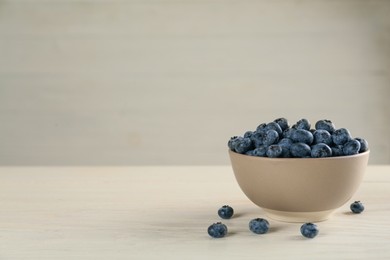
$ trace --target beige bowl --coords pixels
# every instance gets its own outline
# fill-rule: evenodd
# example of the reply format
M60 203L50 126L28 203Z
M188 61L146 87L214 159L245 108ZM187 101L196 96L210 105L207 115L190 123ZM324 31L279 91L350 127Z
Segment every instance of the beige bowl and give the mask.
M358 188L363 178L368 161L369 155L369 151L357 155L349 156L322 158L270 158L250 156L239 154L229 150L230 159L236 179L240 187L247 197L254 203L262 208L270 218L282 221L293 222L313 222L322 221L328 219L335 210L346 203L354 194Z

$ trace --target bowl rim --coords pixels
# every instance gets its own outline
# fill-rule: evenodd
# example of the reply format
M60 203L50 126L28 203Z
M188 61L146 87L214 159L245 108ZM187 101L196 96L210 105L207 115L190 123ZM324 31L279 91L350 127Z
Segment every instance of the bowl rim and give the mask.
M296 158L298 157L282 158L279 157L275 158L265 157L255 156L243 154L238 153L229 149L228 150L229 154L234 154L232 155L245 158L249 158L254 160L265 161L292 161L296 160L301 161L310 161L319 160L323 161L330 160L344 160L342 159L361 157L366 155L370 153L370 149L364 152L353 155L336 156L332 157L316 158L307 157L309 158Z

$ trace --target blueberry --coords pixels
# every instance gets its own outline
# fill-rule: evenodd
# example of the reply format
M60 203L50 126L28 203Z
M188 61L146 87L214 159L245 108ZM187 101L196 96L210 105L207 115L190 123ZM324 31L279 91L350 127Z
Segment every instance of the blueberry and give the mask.
M339 145L343 145L347 142L352 139L351 136L350 132L346 129L345 128L341 128L336 130L332 133L332 140L334 144Z
M291 137L292 141L297 142L305 143L309 145L312 143L314 138L312 133L310 131L302 129L298 129L293 132L292 133Z
M268 130L262 137L262 141L264 145L268 146L278 142L279 138L279 134L274 130Z
M253 156L264 157L266 156L267 149L268 147L264 145L261 145L261 146L253 150Z
M208 227L208 233L211 237L216 238L221 238L225 236L227 234L228 230L226 225L220 222L218 222L213 224Z
M359 153L360 153L364 152L368 150L368 143L365 139L361 138L357 137L359 138L355 138L355 140L359 141L360 145L360 148Z
M268 157L273 158L281 157L283 152L282 146L281 146L277 144L273 144L275 145L271 145L267 148L267 152L266 153Z
M264 130L268 131L269 130L274 130L279 134L277 135L281 135L283 131L279 124L275 122L271 122L269 123L265 126Z
M313 144L323 143L329 145L333 144L332 143L332 137L330 133L326 130L320 129L319 130L315 130L313 134Z
M254 156L253 151L255 150L250 150L246 152L245 151L245 155L252 156Z
M222 206L218 211L218 215L222 218L225 219L229 219L233 216L234 212L233 208L232 207L228 205L226 205Z
M268 232L269 228L269 223L266 219L260 218L255 218L257 219L252 219L249 223L249 228L253 233L260 234L264 234Z
M360 142L354 139L349 141L343 146L343 151L344 155L351 155L358 154L360 149Z
M283 139L284 138L288 138L291 139L292 134L295 130L296 132L296 130L292 128L287 128L289 129L284 130L282 134Z
M287 158L291 157L290 148L293 142L291 139L287 138L284 138L278 142L278 146L279 144L282 148L282 153L281 157L283 158Z
M233 143L235 151L238 153L244 154L246 152L250 150L253 148L253 144L250 138L248 138L238 137Z
M300 229L302 235L307 238L313 238L317 236L319 232L319 230L316 224L310 223L306 223L302 225Z
M312 156L311 155L311 150L310 146L304 143L293 143L290 147L290 152L293 157L303 158Z
M235 139L239 138L236 136L234 136L230 138L228 142L228 145L229 149L234 151L234 148L235 144L234 143Z
M245 132L244 135L245 139L246 137L250 138L254 133L255 132L249 131Z
M310 122L306 119L303 119L299 120L296 124L292 126L292 128L297 129L303 129L309 131L311 127L311 126Z
M263 135L266 134L262 131L259 132L255 131L250 138L251 139L254 146L254 147L258 147L262 145L263 143L262 138L263 140Z
M350 206L351 211L356 214L358 214L364 211L364 209L365 209L363 204L359 201L354 201L356 202L353 202Z
M285 118L277 118L279 119L275 119L274 122L278 124L279 124L279 125L283 131L289 128L289 124L287 119Z
M266 125L266 123L263 123L259 125L256 129L257 132L264 130L264 129Z
M288 147L292 145L291 144L294 142L290 139L288 138L285 138L281 139L278 143L279 145Z
M331 157L332 155L332 149L327 145L323 143L318 143L320 144L316 144L311 147L311 157L314 158L318 158Z
M332 121L328 120L324 119L326 120L320 120L316 122L315 127L318 130L325 130L329 132L331 134L335 131L335 127Z
M332 156L336 157L337 156L344 156L343 150L343 146L341 145L335 145L331 147L332 151Z

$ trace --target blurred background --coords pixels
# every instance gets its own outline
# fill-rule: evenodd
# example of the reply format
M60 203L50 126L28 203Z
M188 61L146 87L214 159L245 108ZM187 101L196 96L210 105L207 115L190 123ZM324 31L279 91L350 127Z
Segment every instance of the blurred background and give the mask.
M367 138L371 149L370 164L390 164L390 1L320 0L313 1L295 0L262 1L248 0L142 0L117 1L103 0L39 0L11 1L1 0L0 5L0 165L212 165L228 164L227 139L279 117L287 117L291 124L302 118L308 118L313 124L319 119L331 119L337 127L349 128L353 136Z

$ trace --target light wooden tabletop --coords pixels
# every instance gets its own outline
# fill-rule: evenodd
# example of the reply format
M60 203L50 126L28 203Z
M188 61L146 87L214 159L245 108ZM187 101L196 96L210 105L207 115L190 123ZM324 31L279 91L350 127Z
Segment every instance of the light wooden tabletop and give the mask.
M300 224L283 223L268 218L261 209L250 202L240 190L229 166L182 167L35 167L0 168L0 259L111 259L297 259L390 259L390 166L369 166L363 184L351 200L361 200L367 209L360 215L350 214L349 202L339 209L330 220L317 223L321 232L315 239L304 239L299 232ZM220 220L217 214L218 207L228 203L236 210L233 219L222 221L228 226L229 234L224 239L214 239L209 237L206 230L209 225ZM270 232L264 235L255 235L248 230L248 222L254 217L266 217L271 225Z

